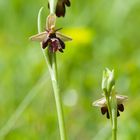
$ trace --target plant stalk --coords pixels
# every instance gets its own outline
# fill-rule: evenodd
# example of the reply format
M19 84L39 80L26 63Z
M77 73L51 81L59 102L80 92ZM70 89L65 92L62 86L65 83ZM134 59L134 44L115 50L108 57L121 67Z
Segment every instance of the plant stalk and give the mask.
M110 118L111 122L112 125L112 113L110 101L109 97L107 96L106 98L108 111L109 113Z
M112 115L112 140L117 140L117 102L115 94L115 92L112 92L112 103L111 101L112 107L112 111L111 109Z
M106 96L107 106L110 118L111 122L112 130L112 140L117 140L117 104L116 97L114 92L112 92L111 95L111 100L109 96Z
M55 99L57 112L58 118L59 128L60 132L60 136L61 140L66 140L66 133L64 119L63 111L62 106L62 102L61 97L59 91L58 81L57 76L57 66L56 59L56 55L57 54L53 53L52 60L52 69L51 76L52 84L54 92Z

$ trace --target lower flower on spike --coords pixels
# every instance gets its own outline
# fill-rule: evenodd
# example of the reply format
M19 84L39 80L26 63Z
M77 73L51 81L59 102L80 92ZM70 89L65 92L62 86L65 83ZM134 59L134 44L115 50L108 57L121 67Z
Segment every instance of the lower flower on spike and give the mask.
M49 15L47 19L46 28L46 30L45 31L38 34L30 37L31 40L33 41L37 41L41 42L42 46L42 47L44 50L47 46L51 52L56 52L58 50L61 52L63 52L63 49L65 49L65 43L63 42L67 41L71 41L72 39L69 37L60 33L60 32L57 31L61 29L62 28L58 29L55 29L55 24L56 16L52 14L53 15Z

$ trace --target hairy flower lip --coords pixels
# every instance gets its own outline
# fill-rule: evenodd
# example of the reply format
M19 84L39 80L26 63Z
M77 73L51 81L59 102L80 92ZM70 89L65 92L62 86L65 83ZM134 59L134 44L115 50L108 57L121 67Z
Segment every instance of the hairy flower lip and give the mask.
M48 35L47 39L42 42L42 48L45 49L48 45L51 52L56 52L58 50L61 52L63 52L63 49L65 49L65 44L60 38L56 36L56 31L60 29L58 29L53 31L52 30L48 31L50 30L46 30L46 35Z

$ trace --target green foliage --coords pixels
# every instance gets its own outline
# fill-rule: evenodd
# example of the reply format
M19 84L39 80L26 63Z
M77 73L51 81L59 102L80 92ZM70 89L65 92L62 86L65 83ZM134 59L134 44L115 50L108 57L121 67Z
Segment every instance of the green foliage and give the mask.
M79 1L73 0L71 8L67 8L67 12L65 18L57 19L57 27L64 27L63 32L73 37L73 42L66 43L66 48L63 53L64 54L57 52L59 79L61 91L64 102L64 109L67 129L69 137L69 140L109 140L111 135L110 136L109 126L107 126L106 118L101 116L99 110L92 107L92 101L99 98L101 90L100 85L102 72L105 67L108 67L115 70L116 84L117 91L121 91L121 94L128 95L129 99L125 106L125 110L118 119L118 140L140 140L139 128L140 116L139 110L140 102L140 83L139 79L140 75L140 38L140 26L140 4L139 0L129 0L125 1L121 0L108 1L102 0L83 0ZM35 90L37 92L25 109L21 110L21 113L10 131L4 137L5 140L32 140L30 139L37 140L57 140L59 134L57 122L56 111L49 74L43 76L47 68L40 47L39 43L30 42L28 38L32 35L37 33L37 14L40 7L46 5L45 9L47 8L47 1L42 0L36 1L32 0L28 1L18 0L4 0L0 2L0 80L0 134L3 127L7 127L7 122L17 109L26 96L27 96ZM49 11L48 10L44 10L44 17L48 15ZM44 28L45 26L45 18L44 19ZM46 83L40 86L44 82Z

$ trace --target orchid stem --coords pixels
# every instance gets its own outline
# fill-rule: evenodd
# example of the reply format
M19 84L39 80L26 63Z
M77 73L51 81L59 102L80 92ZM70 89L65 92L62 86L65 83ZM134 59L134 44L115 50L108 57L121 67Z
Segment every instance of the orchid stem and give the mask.
M111 100L110 97L107 96L106 98L107 104L108 109L111 122L112 130L112 140L117 140L117 104L116 97L114 92L112 92L111 95Z
M106 97L107 105L108 110L111 122L112 130L112 140L117 140L117 104L115 94L113 93L111 93L115 95L113 95L111 97L111 101L110 98L108 96Z
M112 92L112 103L111 104L112 108L111 113L112 111L111 115L112 113L112 140L117 140L117 104L116 97L114 92Z
M61 97L59 91L58 81L57 78L57 66L56 59L56 55L57 54L53 53L52 60L52 71L51 76L52 84L54 92L55 99L57 112L59 125L60 133L61 140L66 140L66 133L65 129L64 118L62 106L62 102Z

